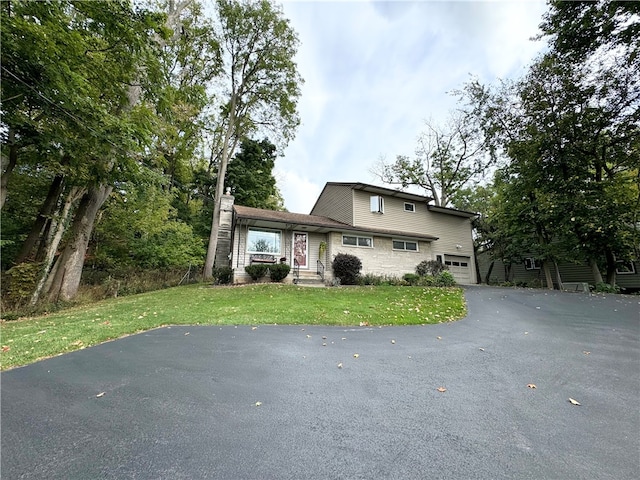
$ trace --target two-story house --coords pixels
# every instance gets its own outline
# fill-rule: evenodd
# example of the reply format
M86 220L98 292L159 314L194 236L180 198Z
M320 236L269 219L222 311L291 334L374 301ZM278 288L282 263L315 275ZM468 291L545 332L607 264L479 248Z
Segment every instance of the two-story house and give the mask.
M422 260L438 260L446 264L460 285L476 283L476 275L471 223L474 213L430 205L429 197L361 183L330 183L326 184L309 215L258 209L233 204L233 197L225 194L222 204L220 244L224 252L219 251L217 266L229 259L236 282L243 283L250 280L244 270L245 266L257 262L266 263L285 262L293 266L288 281L294 281L294 276L321 276L327 281L332 280L331 263L337 253L350 253L362 260L362 273L400 277L406 273L415 272L415 268Z

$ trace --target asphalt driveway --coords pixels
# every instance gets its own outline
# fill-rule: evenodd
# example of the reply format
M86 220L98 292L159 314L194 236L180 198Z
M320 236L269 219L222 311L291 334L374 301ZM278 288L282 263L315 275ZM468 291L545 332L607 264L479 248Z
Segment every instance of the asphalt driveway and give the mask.
M176 327L159 329L1 373L1 479L35 478L238 479L636 479L640 474L640 297L594 296L536 290L469 287L466 292L470 315L456 323L427 326L371 328L305 327L298 326Z

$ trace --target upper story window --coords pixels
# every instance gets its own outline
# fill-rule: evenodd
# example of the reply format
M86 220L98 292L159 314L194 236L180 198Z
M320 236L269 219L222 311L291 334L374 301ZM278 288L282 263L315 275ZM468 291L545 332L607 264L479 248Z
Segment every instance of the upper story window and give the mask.
M409 212L415 212L415 204L413 203L404 202L404 211Z
M370 196L370 208L371 212L378 213L384 213L384 198L381 196Z
M254 229L249 229L247 239L247 252L253 253L281 254L281 231Z

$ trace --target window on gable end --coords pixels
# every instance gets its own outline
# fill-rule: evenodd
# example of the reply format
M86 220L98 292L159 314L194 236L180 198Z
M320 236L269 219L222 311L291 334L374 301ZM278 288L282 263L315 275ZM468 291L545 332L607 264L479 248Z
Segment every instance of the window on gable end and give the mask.
M413 203L404 202L404 211L409 212L415 212L415 204Z

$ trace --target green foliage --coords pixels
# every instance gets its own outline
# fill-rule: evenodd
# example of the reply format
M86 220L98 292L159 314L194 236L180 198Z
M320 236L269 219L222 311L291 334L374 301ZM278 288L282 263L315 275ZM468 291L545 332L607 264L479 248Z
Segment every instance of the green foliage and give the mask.
M23 307L29 303L39 277L42 266L40 263L21 263L9 269L2 278L2 304L3 310L11 310Z
M233 283L233 268L226 266L214 268L213 273L214 285L227 285Z
M439 287L451 287L456 285L456 282L452 274L448 271L443 271L433 277L435 278L435 285Z
M448 270L448 266L447 266L436 260L424 260L417 265L415 271L418 276L425 276L427 275L436 276L443 271Z
M403 275L403 279L410 285L417 285L421 275L412 273L407 273Z
M284 263L282 264L275 264L268 267L270 278L272 282L280 282L286 278L290 271L290 266Z
M171 194L152 184L138 185L123 184L121 190L112 196L103 215L102 220L97 227L93 247L95 254L92 266L103 269L116 269L135 265L142 268L154 269L163 268L197 266L201 265L204 254L204 247L202 239L197 237L190 226L176 219L176 212L171 206Z
M600 293L607 293L616 294L620 293L620 288L616 285L612 285L608 283L603 282L595 285L594 291Z
M244 267L246 273L251 277L253 281L257 281L262 278L266 275L269 268L269 266L262 264L255 264L249 265Z
M339 253L334 258L332 264L333 276L339 278L341 284L346 285L356 285L358 282L358 278L362 267L362 263L360 259L353 255L343 253Z
M273 172L276 158L276 147L266 139L259 142L245 138L241 143L240 150L229 164L227 170L226 185L230 186L236 204L250 207L275 210L282 210L281 196L278 190Z

